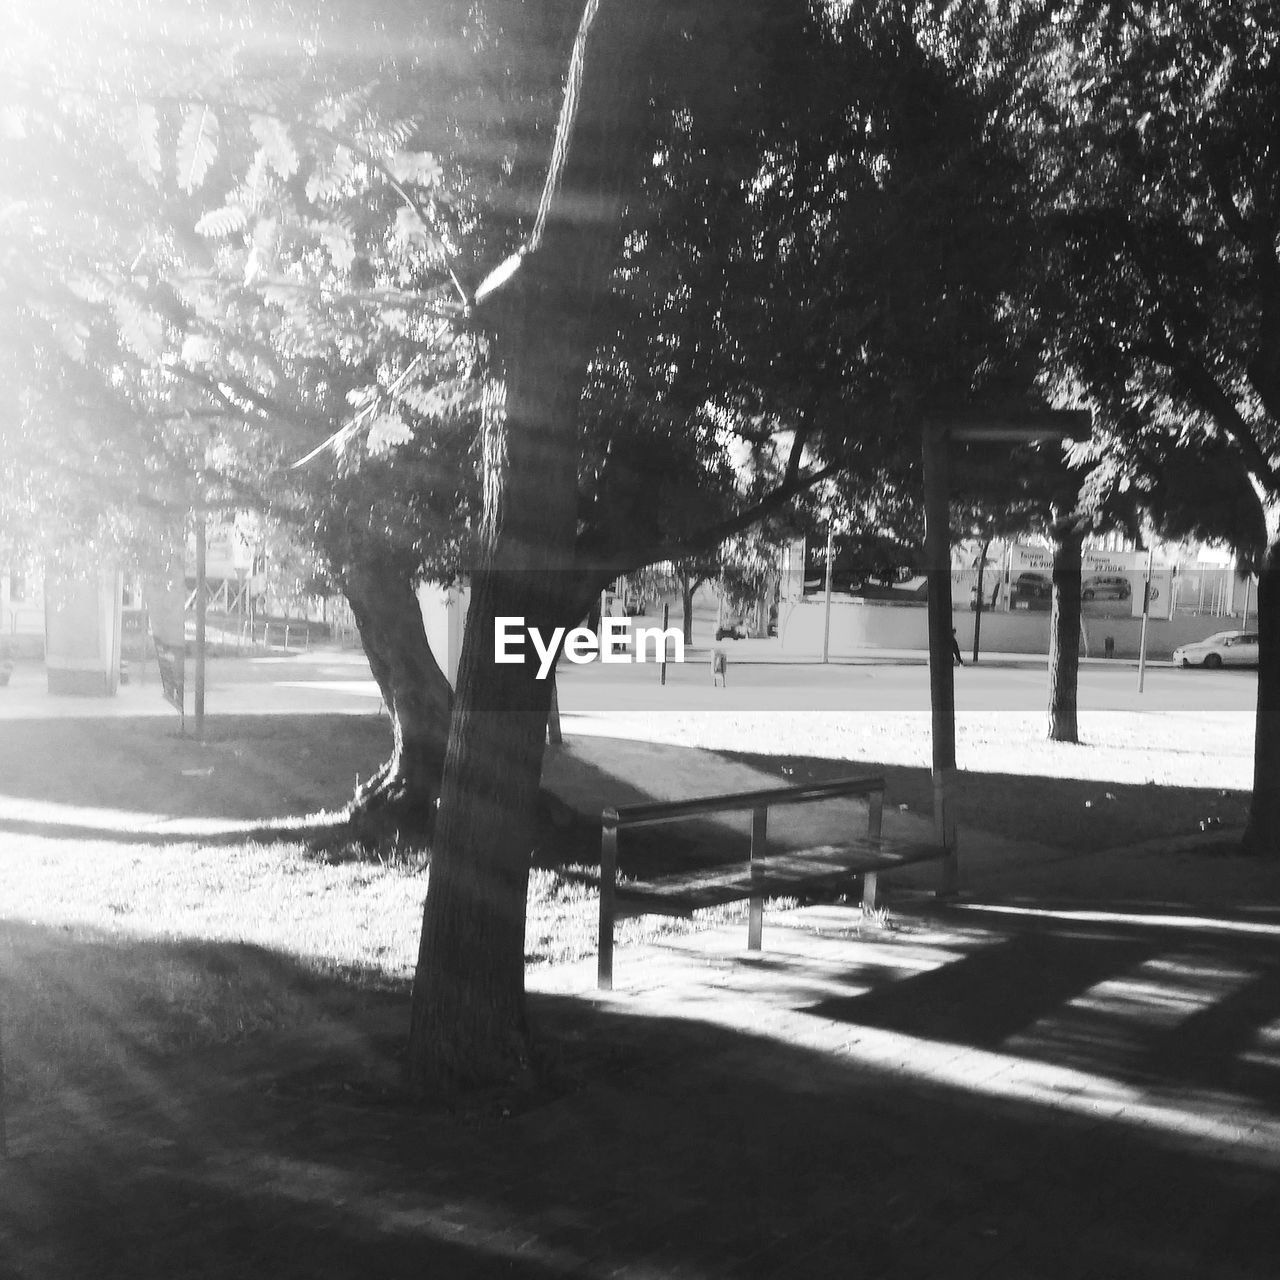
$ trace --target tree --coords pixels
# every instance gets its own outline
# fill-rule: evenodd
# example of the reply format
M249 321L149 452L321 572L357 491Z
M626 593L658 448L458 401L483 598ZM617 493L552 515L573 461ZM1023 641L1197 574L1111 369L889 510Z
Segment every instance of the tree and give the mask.
M51 467L91 505L128 524L128 510L155 503L160 486L173 521L191 509L257 509L310 534L351 603L394 726L392 758L353 803L352 817L421 827L438 792L450 689L428 649L412 587L423 577L453 577L474 492L468 460L483 352L440 306L455 288L440 237L448 234L443 174L431 154L405 146L414 132L399 110L410 87L349 51L365 85L344 83L285 21L297 58L273 61L271 40L228 45L216 15L197 9L195 32L168 43L123 9L88 17L79 44L26 15L6 50L13 100L5 106L9 229L17 233L3 262L7 296L16 306L7 345L25 357L9 368L23 410L11 417L10 457L29 475ZM134 39L116 52L120 82L94 76L85 58ZM299 471L288 464L328 440L318 465Z
M1196 6L1132 2L1123 4L1074 3L1058 6L1057 20L1029 43L1023 119L1043 183L1044 223L1056 249L1056 267L1046 278L1039 305L1058 318L1061 355L1099 404L1118 451L1150 450L1157 436L1166 455L1183 447L1232 453L1240 480L1239 503L1253 512L1248 523L1266 530L1259 566L1259 674L1253 793L1244 844L1252 852L1280 855L1280 544L1280 473L1274 460L1280 444L1280 264L1276 236L1280 221L1280 169L1272 134L1280 111L1280 89L1270 71L1280 38L1267 5L1216 0Z
M668 594L679 595L681 611L681 627L684 644L690 647L693 643L693 615L694 597L699 587L714 580L719 574L719 559L715 553L704 553L700 555L686 555L629 573L626 578L627 591L630 597L649 600Z
M325 18L290 45L259 41L197 61L137 64L129 94L90 114L112 135L140 137L141 179L181 203L202 237L153 236L140 262L112 285L135 303L128 333L154 336L152 366L190 334L214 342L177 365L226 417L296 429L301 453L336 426L330 450L340 458L378 441L393 455L482 388L475 453L484 505L467 529L472 596L445 763L411 1023L409 1071L423 1089L504 1076L524 1054L523 925L529 851L549 691L532 670L491 661L495 618L516 615L543 629L577 623L605 584L639 566L707 552L787 508L823 477L851 468L870 495L900 456L916 456L924 423L984 397L1019 342L1006 302L1025 269L1013 171L1000 138L1004 95L961 67L986 5L849 5L838 13L756 1L586 6L567 0L494 3L444 17L445 38L433 45L409 17L400 58L369 51L353 76ZM777 467L740 489L735 461L742 448L776 453ZM479 367L457 378L442 368L471 342ZM705 500L700 520L678 521L690 495ZM282 73L262 48L298 53Z
M570 71L578 109L572 145L537 249L524 255L512 279L492 297L489 330L504 371L506 414L485 424L486 502L481 555L474 573L415 985L410 1040L410 1071L420 1087L473 1081L509 1071L524 1053L523 924L530 833L550 690L529 667L491 662L496 616L518 615L542 629L577 622L600 589L620 573L667 557L668 548L644 541L652 526L591 525L578 534L580 430L593 419L582 409L600 329L626 239L646 229L646 182L654 153L653 116L702 143L732 118L731 136L750 140L738 180L745 183L755 170L756 140L742 122L745 113L778 103L769 91L781 61L792 60L792 85L805 24L803 11L769 5L735 5L731 22L719 6L605 4L596 15L580 80ZM772 497L779 505L812 480L797 449ZM735 530L720 523L703 531L708 547ZM745 528L763 513L758 503L736 516ZM716 57L721 75L708 76L705 57ZM585 224L573 211L592 211Z

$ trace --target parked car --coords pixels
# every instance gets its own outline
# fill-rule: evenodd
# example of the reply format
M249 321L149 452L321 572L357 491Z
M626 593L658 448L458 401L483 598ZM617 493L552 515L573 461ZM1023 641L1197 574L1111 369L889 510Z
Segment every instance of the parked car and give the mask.
M715 637L717 642L724 639L741 639L746 638L747 633L743 624L739 620L730 622L723 622L717 626Z
M1039 609L1048 608L1052 595L1052 580L1047 574L1027 571L1020 574L1013 582L1010 591L1010 603L1014 609Z
M1052 580L1050 576L1044 573L1027 571L1020 574L1012 585L1012 593L1040 597L1049 597L1052 592Z
M1173 661L1183 667L1196 665L1212 669L1228 666L1241 666L1256 665L1258 661L1259 643L1258 634L1241 631L1226 631L1212 635L1201 641L1178 647L1173 651Z
M1131 585L1126 577L1112 575L1095 575L1085 580L1082 586L1082 597L1083 601L1102 600L1128 600L1131 595Z

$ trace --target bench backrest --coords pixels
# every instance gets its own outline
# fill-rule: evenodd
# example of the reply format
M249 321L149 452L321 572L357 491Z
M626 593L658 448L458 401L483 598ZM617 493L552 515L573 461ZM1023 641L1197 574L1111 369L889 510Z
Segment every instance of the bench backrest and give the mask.
M884 776L870 777L849 777L822 783L722 794L668 802L648 802L625 806L605 808L602 812L602 825L607 828L653 825L688 817L711 813L761 809L848 796L882 794L885 788Z

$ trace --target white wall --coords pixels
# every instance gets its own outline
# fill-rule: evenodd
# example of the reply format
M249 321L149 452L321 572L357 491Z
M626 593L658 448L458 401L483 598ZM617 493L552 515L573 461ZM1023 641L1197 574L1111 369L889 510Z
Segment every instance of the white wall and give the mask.
M435 658L451 684L456 688L458 666L461 650L464 624L469 595L467 588L447 587L429 583L419 586L418 595L427 639Z
M851 656L877 650L927 650L927 607L920 605L832 599L829 654L834 657ZM1049 611L1034 612L982 613L981 652L1048 655ZM1151 618L1148 633L1148 657L1167 660L1176 646L1241 626L1240 617L1178 616L1171 620ZM822 652L824 608L821 599L781 606L778 635L784 652L819 656ZM1138 657L1142 619L1130 617L1085 617L1084 622L1087 656L1104 657L1106 637L1114 640L1114 657ZM971 654L975 614L967 608L954 610L953 623L963 654Z

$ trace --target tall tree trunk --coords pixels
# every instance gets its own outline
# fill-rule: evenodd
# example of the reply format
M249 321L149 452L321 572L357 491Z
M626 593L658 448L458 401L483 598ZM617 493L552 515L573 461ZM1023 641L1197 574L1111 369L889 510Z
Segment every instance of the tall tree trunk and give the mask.
M392 720L393 752L378 772L358 789L349 810L354 825L379 835L395 832L420 840L430 836L444 763L453 692L427 641L412 571L403 556L367 554L344 566L339 578L352 611L370 667Z
M562 181L563 199L554 204L543 241L490 303L495 347L505 366L506 417L492 415L486 429L483 546L469 606L413 994L408 1065L411 1084L420 1091L450 1089L509 1077L525 1061L524 932L528 874L551 685L537 679L537 663L498 664L494 660L495 618L512 615L544 630L578 622L603 584L574 569L577 504L577 413L597 330L596 307L606 296L622 230L623 194L642 180L654 35L666 6L612 1L601 6L588 42L578 117Z
M1259 856L1280 857L1280 540L1274 527L1280 517L1274 514L1268 522L1269 545L1258 573L1257 618L1259 646L1253 787L1249 815L1243 840L1243 851Z
M524 952L527 883L551 689L551 679L538 681L536 662L496 666L491 659L496 616L546 617L546 609L528 599L534 575L487 570L474 574L440 814L435 838L414 989L410 1030L410 1077L419 1090L444 1090L508 1077L525 1063Z
M685 646L693 646L693 616L694 596L697 584L690 576L681 574L678 579L681 593L682 613L682 629Z
M977 665L980 655L981 624L984 607L984 581L987 556L991 540L988 538L982 542L978 559L976 580L974 610L974 629L972 653L972 662Z
M1049 657L1048 739L1053 741L1078 743L1078 685L1081 615L1081 583L1083 531L1075 529L1053 531L1054 562Z

